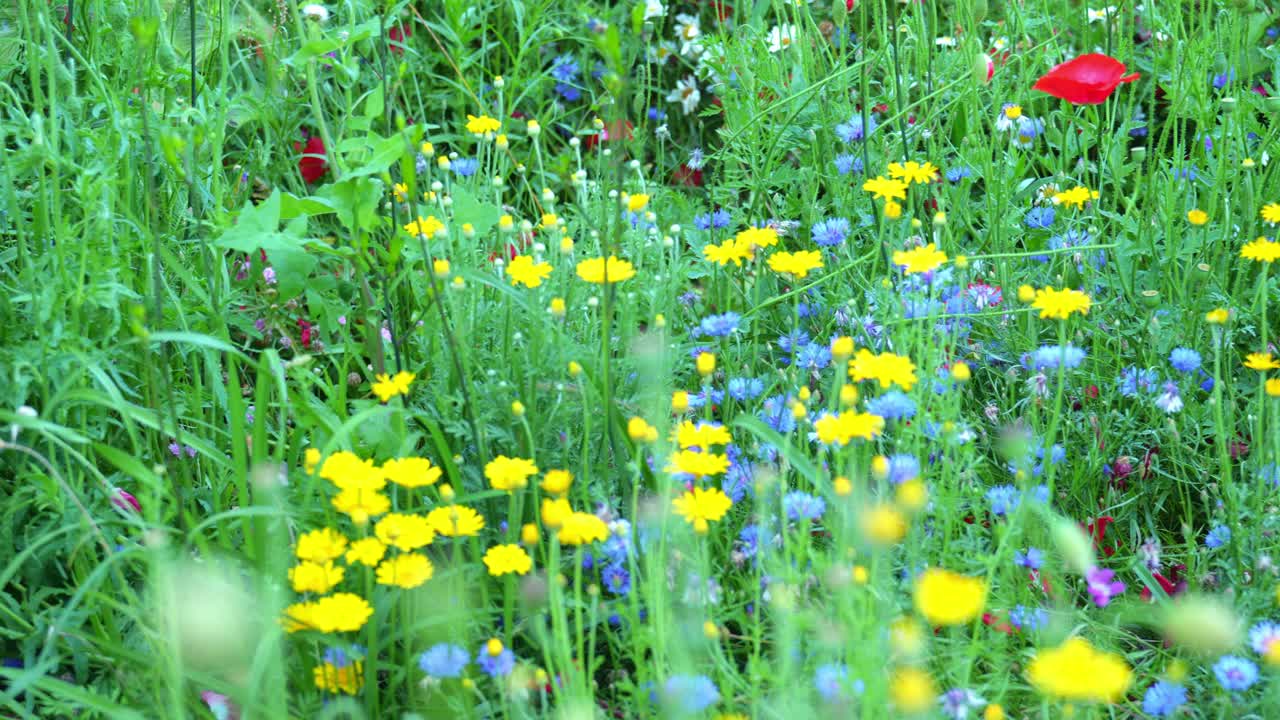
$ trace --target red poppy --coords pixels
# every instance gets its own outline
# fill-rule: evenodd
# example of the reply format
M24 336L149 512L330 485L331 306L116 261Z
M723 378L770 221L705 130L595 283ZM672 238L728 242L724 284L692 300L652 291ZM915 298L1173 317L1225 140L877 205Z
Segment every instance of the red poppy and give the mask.
M1095 548L1101 550L1105 557L1111 557L1119 546L1119 542L1115 541L1112 545L1108 546L1103 544L1104 537L1107 529L1114 522L1114 518L1110 516L1101 516L1094 521L1090 521L1086 527L1088 534L1092 537Z
M701 187L703 183L703 173L701 169L690 168L687 164L683 164L673 171L672 183L676 185L681 185L691 187Z
M1099 104L1106 100L1120 84L1132 82L1140 77L1138 73L1125 75L1126 65L1104 54L1090 53L1056 66L1038 80L1032 88L1075 104Z
M388 46L391 52L398 54L403 53L403 44L406 39L412 36L412 28L408 25L401 25L397 24L388 31L388 38L391 42Z
M303 154L298 163L299 170L305 181L309 184L314 183L320 179L327 171L327 162L325 158L325 147L322 139L318 136L313 136L307 139L305 146L295 142L295 149L300 150Z
M1014 630L1007 622L1001 621L999 617L991 613L987 612L982 614L982 622L996 631L1006 634L1013 634Z
M626 120L614 120L606 124L598 134L586 136L583 140L583 144L588 151L593 148L600 142L611 142L617 140L631 140L633 136L633 124Z

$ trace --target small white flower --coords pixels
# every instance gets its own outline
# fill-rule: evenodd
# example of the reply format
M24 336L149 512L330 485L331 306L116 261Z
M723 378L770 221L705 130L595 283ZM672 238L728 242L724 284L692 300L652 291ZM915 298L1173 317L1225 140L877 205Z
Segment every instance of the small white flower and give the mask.
M1116 13L1116 6L1108 6L1099 10L1091 9L1087 9L1088 19L1088 23L1103 22Z
M644 20L665 16L665 9L660 0L647 0L645 5Z
M702 35L697 17L686 14L678 14L676 18L676 35L680 43L680 54L687 58L695 58L701 54L703 50L702 44L700 39Z
M690 75L678 81L675 88L665 97L667 101L680 103L684 114L688 115L695 110L702 97L695 78Z
M678 48L674 42L664 40L657 43L651 43L646 49L647 59L651 62L659 64L665 63L672 57L677 54Z
M1008 45L1008 38L1003 36L995 39L992 44L993 48L996 52L1000 52L1006 49Z
M775 53L788 48L794 43L796 36L797 30L794 25L783 25L779 26L774 26L770 31L768 38L768 48L770 53Z
M951 36L942 36L935 39L935 44L940 47L956 47L958 43L955 37Z
M302 14L307 19L322 23L326 22L330 16L329 10L320 4L312 3L305 5L302 9Z

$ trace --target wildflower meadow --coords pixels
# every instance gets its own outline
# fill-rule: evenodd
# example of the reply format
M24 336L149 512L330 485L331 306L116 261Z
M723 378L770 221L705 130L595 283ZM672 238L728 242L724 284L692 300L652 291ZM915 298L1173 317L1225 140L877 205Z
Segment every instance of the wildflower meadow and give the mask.
M608 720L629 718L783 719L1280 718L1280 280L1271 272L1280 256L1280 7L1271 0L1081 3L972 0L6 0L0 21L0 718Z

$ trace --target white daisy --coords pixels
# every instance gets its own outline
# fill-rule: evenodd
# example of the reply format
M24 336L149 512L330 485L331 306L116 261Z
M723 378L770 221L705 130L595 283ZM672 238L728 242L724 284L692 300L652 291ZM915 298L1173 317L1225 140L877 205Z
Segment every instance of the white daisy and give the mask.
M660 0L647 0L645 6L644 19L647 20L665 15L665 9Z
M774 26L770 31L768 38L768 48L770 53L775 53L788 48L794 43L796 36L797 30L794 25L783 25L779 26Z
M302 13L305 18L322 23L326 22L330 16L330 12L322 5L313 3L305 5L302 9Z
M1106 21L1110 16L1114 15L1117 9L1116 6L1108 6L1099 10L1091 9L1087 9L1088 23L1102 22Z
M667 101L680 103L684 114L688 115L695 110L701 98L701 94L695 77L689 75L677 82L676 86L666 97Z

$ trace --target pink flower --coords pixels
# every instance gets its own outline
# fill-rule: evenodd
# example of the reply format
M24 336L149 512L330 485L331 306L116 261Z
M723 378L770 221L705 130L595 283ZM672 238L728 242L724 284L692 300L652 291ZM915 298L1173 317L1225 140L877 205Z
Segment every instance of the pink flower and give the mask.
M132 494L119 488L113 488L111 494L111 501L114 507L126 514L134 513L141 511L140 503Z
M1124 592L1126 588L1124 583L1113 580L1115 574L1113 570L1100 568L1095 566L1086 573L1086 580L1088 584L1088 590L1095 604L1099 607L1105 607L1112 598Z

